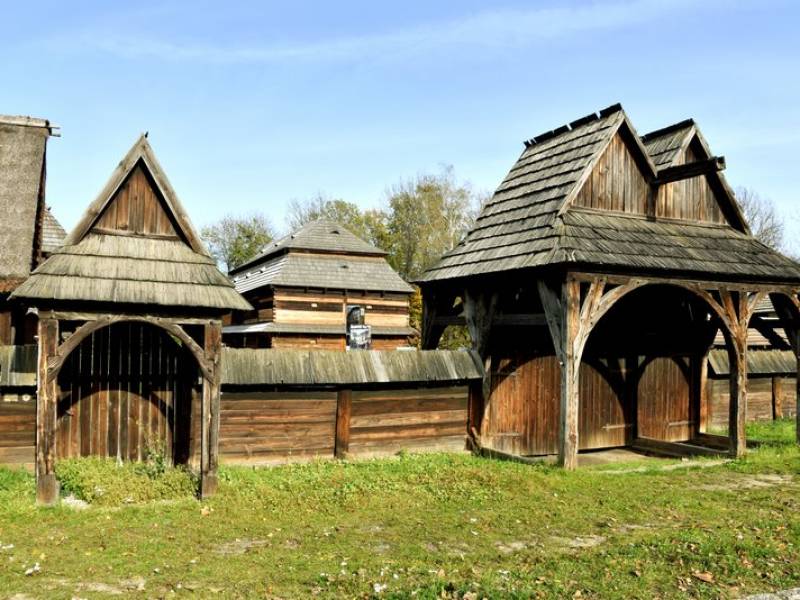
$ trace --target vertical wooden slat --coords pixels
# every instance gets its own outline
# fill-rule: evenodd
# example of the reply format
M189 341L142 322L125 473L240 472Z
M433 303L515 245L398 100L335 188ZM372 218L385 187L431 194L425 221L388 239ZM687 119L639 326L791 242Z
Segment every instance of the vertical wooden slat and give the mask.
M337 394L337 403L334 453L337 458L346 458L349 451L350 426L352 407L352 391L348 389L340 389Z

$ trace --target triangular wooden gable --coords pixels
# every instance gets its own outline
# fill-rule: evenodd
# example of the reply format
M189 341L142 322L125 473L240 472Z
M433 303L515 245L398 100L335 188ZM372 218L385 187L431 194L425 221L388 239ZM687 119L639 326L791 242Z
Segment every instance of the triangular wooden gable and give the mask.
M146 166L140 161L131 171L97 218L91 228L91 232L136 235L183 239L166 203L152 178L148 175Z
M643 171L641 157L636 155L638 149L632 147L631 136L619 129L613 136L591 169L589 174L573 201L573 206L641 215L647 215L649 192L649 182Z
M123 235L134 235L181 239L197 253L208 256L208 252L190 221L153 152L146 135L142 135L124 157L99 195L86 211L75 228L65 240L65 245L77 245L89 232Z

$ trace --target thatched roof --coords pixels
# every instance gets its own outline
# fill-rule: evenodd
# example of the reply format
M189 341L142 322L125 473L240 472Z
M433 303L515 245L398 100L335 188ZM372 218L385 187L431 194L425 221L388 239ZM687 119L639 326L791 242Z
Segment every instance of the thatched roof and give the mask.
M61 246L14 292L14 297L41 302L68 302L79 301L215 309L248 309L253 308L234 289L229 280L221 273L201 242L154 155L146 137L142 136L134 145L115 171L111 179ZM180 237L156 237L127 232L111 234L92 228L115 197L118 190L135 168L145 170L157 187L157 192Z
M388 263L384 258L385 252L360 239L335 222L328 220L319 220L307 224L297 232L278 241L260 256L231 271L237 291L243 293L265 286L306 287L318 288L409 293L413 290Z
M0 292L9 292L18 286L30 273L37 255L40 240L36 239L37 222L44 210L44 182L46 142L53 129L47 120L24 117L0 116Z
M483 208L475 224L464 239L421 277L421 283L553 265L595 267L619 271L648 272L657 271L728 278L799 282L800 265L761 244L750 235L732 193L720 174L713 175L723 193L719 199L731 220L730 225L702 224L689 221L659 220L649 217L573 206L572 202L617 134L625 140L633 159L647 182L654 186L662 169L674 166L680 149L697 137L702 151L711 154L695 123L686 121L640 138L620 106L616 105L529 140L520 158Z
M435 382L464 382L482 378L482 373L471 353L464 351L357 351L345 352L318 350L234 349L225 347L222 352L222 385L352 385L382 383Z

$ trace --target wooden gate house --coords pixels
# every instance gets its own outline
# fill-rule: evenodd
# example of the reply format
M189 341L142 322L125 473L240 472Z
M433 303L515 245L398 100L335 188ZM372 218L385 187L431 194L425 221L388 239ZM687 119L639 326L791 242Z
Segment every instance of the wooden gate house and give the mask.
M796 356L800 265L754 240L723 174L724 159L714 156L696 124L690 119L640 137L622 108L615 105L528 140L520 158L486 204L466 238L423 275L423 347L434 347L445 326L465 322L485 368L480 411L472 427L479 446L522 456L556 454L563 467L575 468L579 451L631 445L673 453L717 453L721 448L738 457L744 450L747 367L747 329L756 305L768 295L779 313ZM729 391L728 438L706 432L708 357L718 330L727 342Z
M221 318L230 310L251 308L210 258L155 157L145 135L140 137L118 166L105 186L59 249L46 260L11 294L11 299L27 305L38 314L38 340L36 442L37 499L43 503L53 502L58 495L53 465L58 457L100 454L127 458L141 458L149 446L163 448L174 461L198 463L201 474L201 494L208 495L216 488L220 382Z

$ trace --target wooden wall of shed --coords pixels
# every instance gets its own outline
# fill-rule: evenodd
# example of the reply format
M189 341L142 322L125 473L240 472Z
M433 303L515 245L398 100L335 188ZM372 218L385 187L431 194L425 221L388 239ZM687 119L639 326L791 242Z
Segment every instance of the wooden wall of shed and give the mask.
M588 359L581 363L579 398L579 449L585 450L629 445L637 435L667 441L690 440L697 404L692 398L687 358L657 357L645 362L642 357L628 361L621 359ZM521 353L493 360L492 389L490 403L482 428L484 443L495 450L522 455L544 455L557 453L560 404L560 367L555 355ZM629 374L639 379L634 387ZM643 371L637 367L645 364Z
M795 416L796 410L796 378L784 376L749 376L747 384L747 403L746 412L748 421L766 421L782 417L786 418ZM728 427L729 396L730 391L728 378L710 378L707 383L707 394L708 412L706 420L706 428L710 431L725 429Z
M269 392L257 389L223 391L221 402L220 457L226 464L274 464L318 458L332 458L335 452L337 416L337 390L300 390L295 386L286 386ZM342 453L347 456L362 457L394 454L398 451L464 450L467 430L468 390L466 386L421 388L414 387L352 390L348 432L348 448Z
M23 465L31 467L35 460L36 426L36 406L34 389L11 389L5 388L0 395L0 464L9 465Z

